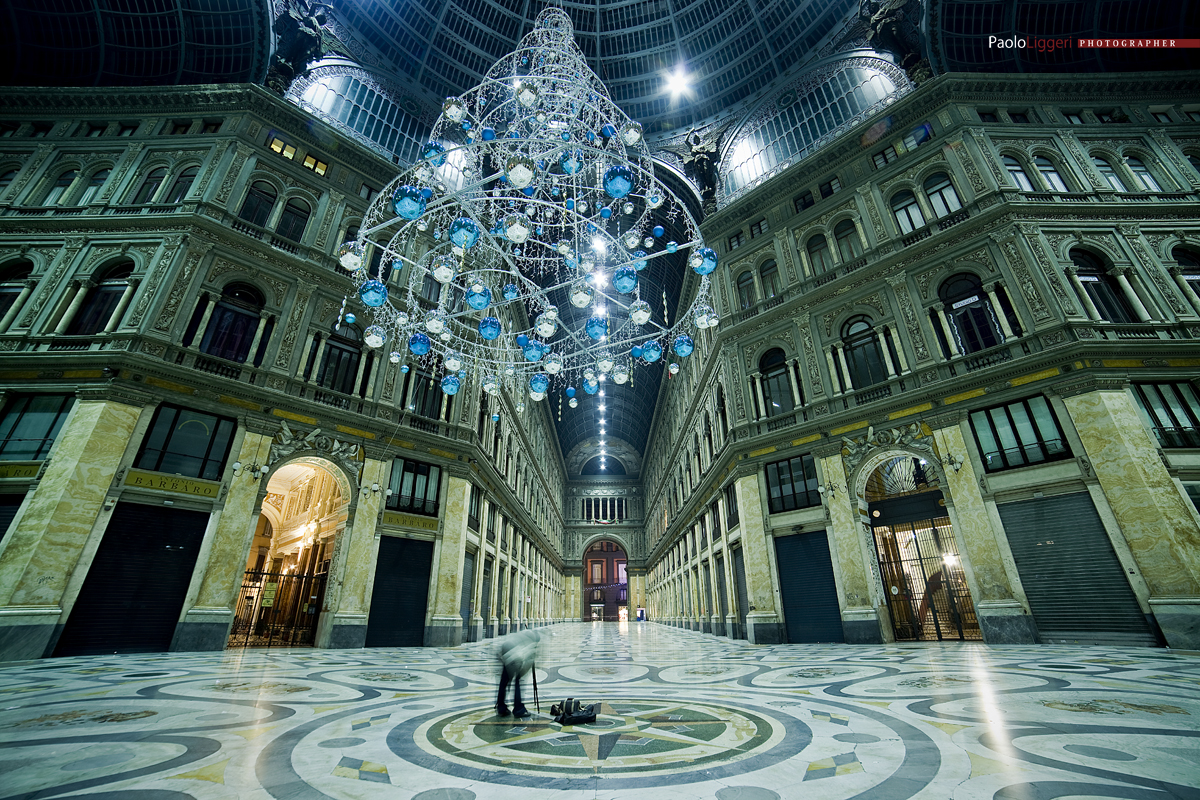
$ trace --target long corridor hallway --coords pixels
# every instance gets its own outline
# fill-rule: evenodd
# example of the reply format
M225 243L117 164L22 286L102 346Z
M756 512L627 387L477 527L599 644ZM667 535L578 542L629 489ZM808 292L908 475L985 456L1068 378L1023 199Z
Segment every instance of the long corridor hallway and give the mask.
M1158 649L954 644L759 646L651 623L565 623L545 628L536 672L541 712L520 720L495 715L495 640L448 648L305 649L72 657L4 665L0 670L0 799L73 797L169 800L368 798L407 800L586 798L773 800L779 798L978 799L1121 798L1200 798L1200 656ZM565 728L550 720L549 707L569 696L600 704L596 723ZM534 711L532 682L525 678L524 698Z

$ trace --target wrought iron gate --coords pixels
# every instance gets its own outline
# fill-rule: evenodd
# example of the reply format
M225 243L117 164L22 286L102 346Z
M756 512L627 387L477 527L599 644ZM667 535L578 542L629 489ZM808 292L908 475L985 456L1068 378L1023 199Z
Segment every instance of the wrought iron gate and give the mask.
M313 646L318 620L326 585L326 573L305 574L247 571L244 576L235 617L227 647L232 647Z
M887 595L896 640L982 639L972 600L966 583L949 517L874 526L875 541L884 589Z

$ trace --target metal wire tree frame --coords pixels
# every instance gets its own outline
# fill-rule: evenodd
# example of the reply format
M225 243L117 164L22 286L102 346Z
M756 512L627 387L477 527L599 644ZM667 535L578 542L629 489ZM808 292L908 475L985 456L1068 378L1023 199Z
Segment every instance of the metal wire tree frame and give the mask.
M514 52L498 60L481 84L445 104L420 161L391 181L369 207L357 242L342 245L341 260L360 283L359 295L368 316L367 344L391 350L391 362L415 362L430 370L444 369L443 392L456 393L464 380L478 380L490 394L505 388L520 401L526 391L538 401L555 387L580 385L593 395L603 380L626 383L634 366L692 352L690 329L716 326L708 276L716 266L716 253L705 247L697 224L682 201L658 180L639 125L618 109L576 45L569 17L558 8L545 10ZM651 261L682 251L700 278L691 306L671 322L665 294L641 272ZM587 310L588 318L576 327L560 317L552 297ZM369 244L383 252L374 273L363 257ZM429 275L439 284L436 305L422 295ZM500 324L501 332L491 340L480 333L482 320ZM390 273L408 268L404 286L387 282ZM683 231L683 241L663 242L667 230ZM661 319L654 308L661 292Z

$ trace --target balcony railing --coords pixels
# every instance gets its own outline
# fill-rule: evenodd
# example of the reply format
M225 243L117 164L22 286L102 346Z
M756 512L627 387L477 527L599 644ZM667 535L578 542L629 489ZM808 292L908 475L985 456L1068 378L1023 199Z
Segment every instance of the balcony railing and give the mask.
M1189 427L1185 428L1177 427L1154 427L1153 431L1161 446L1165 448L1200 448L1200 429Z
M978 352L967 356L962 363L968 373L1012 360L1014 355L1006 344Z

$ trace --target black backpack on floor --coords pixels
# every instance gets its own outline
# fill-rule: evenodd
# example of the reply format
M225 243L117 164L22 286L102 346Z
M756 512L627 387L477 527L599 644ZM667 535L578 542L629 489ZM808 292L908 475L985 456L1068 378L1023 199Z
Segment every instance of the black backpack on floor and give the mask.
M583 707L579 701L569 697L563 704L554 704L550 710L555 722L561 725L581 725L595 722L597 714L597 704L590 704Z

